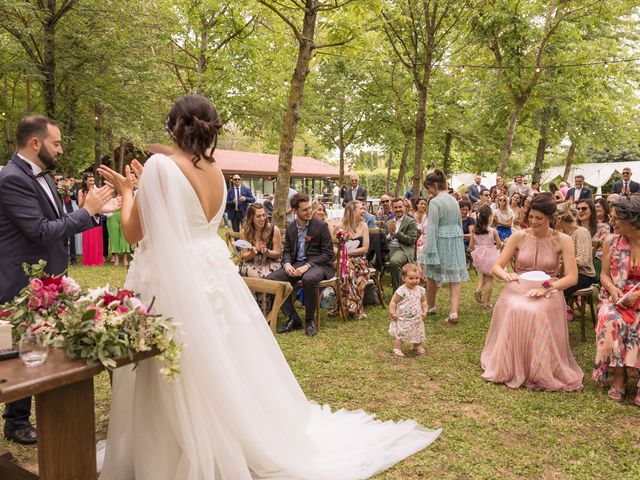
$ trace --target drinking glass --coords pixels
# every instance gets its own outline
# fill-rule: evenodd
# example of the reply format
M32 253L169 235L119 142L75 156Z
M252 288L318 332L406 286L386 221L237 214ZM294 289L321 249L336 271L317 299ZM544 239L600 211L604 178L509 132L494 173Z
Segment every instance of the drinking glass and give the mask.
M42 365L45 361L48 355L48 346L44 345L43 337L37 333L28 332L21 336L19 346L19 355L27 367L34 367Z

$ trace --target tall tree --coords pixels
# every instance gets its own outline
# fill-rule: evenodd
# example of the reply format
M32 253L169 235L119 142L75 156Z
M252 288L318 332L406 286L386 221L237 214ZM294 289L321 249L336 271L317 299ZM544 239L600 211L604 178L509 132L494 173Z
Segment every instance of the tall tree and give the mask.
M418 94L415 116L415 134L414 167L412 183L413 191L419 192L423 171L423 154L427 115L427 102L430 84L436 63L440 62L446 53L456 49L456 44L463 36L462 24L472 11L469 0L406 0L406 2L388 2L388 8L382 12L385 32L396 57L411 75Z
M289 187L294 145L297 131L298 122L301 116L300 112L306 80L309 73L309 65L314 53L318 50L346 44L354 38L354 33L358 23L354 21L347 31L337 31L339 38L331 38L331 25L337 24L333 20L329 22L328 16L343 9L347 5L360 3L360 0L307 0L301 1L291 0L285 5L281 2L273 0L257 0L271 11L288 26L297 44L298 50L296 62L293 74L291 78L287 105L282 126L279 153L277 183L274 208L273 213L274 223L284 225L286 201ZM316 30L319 13L323 15L323 27L329 30L329 40L325 43L316 43ZM358 12L364 14L365 9Z

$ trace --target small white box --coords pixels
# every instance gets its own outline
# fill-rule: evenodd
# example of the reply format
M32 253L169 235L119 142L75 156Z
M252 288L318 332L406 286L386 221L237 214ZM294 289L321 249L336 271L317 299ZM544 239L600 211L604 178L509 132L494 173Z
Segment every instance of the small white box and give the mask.
M12 346L12 327L10 323L11 322L0 320L0 349L11 348Z

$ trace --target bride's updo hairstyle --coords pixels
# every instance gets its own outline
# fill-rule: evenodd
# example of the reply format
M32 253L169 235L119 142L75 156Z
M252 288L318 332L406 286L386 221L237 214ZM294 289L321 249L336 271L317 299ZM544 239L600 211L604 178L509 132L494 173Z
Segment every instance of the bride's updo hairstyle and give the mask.
M435 170L435 171L427 175L424 181L424 187L428 189L431 186L435 185L438 191L447 190L447 180L445 175L443 171L439 170Z
M202 158L209 162L214 162L213 153L216 147L218 134L222 126L219 116L213 104L203 96L191 94L187 94L178 98L173 105L166 120L166 130L176 144L184 151L193 154L192 163L197 167L198 162Z
M557 204L554 196L549 192L541 192L533 197L529 205L525 218L528 217L530 211L535 210L542 213L549 219L553 227L556 212L557 210Z

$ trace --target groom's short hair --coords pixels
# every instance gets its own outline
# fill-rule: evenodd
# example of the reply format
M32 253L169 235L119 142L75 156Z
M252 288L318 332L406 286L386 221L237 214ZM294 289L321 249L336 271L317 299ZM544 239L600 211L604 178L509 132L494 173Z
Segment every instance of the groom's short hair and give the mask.
M307 194L303 193L295 193L291 198L290 202L291 208L296 210L299 208L299 204L302 203L309 202L309 197Z
M28 142L31 138L36 137L41 140L47 137L49 125L55 126L59 125L54 120L48 117L40 115L32 115L21 118L16 129L16 143L19 148L23 148L27 146Z

